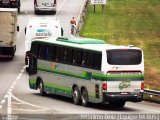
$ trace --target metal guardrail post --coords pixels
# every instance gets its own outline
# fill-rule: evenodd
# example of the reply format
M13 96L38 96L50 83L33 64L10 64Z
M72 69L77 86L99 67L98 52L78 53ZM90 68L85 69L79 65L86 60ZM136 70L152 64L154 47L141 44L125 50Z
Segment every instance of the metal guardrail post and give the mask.
M160 91L153 90L149 89L144 89L144 93L151 95L160 96Z

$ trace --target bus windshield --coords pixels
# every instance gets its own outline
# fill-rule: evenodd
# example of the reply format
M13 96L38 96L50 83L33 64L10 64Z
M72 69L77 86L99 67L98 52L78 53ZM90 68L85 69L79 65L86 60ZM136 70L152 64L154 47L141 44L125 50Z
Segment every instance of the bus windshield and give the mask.
M115 65L137 65L141 63L142 59L142 52L140 50L126 49L121 49L123 50L119 49L116 49L112 50L107 50L107 60L108 64Z

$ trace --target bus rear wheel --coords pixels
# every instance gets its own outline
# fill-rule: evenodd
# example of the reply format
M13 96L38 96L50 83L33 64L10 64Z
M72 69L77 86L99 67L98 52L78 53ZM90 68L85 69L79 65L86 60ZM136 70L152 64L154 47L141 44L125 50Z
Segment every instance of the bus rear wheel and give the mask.
M44 90L44 85L42 79L39 84L39 88L40 94L41 96L45 96L46 94L46 92Z
M88 93L86 89L82 89L81 97L82 103L82 105L86 107L87 105L88 107Z
M80 102L80 92L78 87L77 86L73 88L73 92L72 95L74 104L78 105Z

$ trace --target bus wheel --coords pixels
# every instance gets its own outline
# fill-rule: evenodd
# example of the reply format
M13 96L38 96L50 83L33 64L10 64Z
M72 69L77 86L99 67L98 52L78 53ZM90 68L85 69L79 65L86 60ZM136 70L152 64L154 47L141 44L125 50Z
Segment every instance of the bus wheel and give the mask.
M44 90L44 85L42 79L39 84L39 89L41 97L42 96L46 95L46 92Z
M88 93L86 89L83 89L81 95L82 105L84 106L88 106Z
M113 107L119 108L123 108L125 105L125 101L121 101L117 102L109 102L109 104Z
M76 104L76 105L80 103L80 92L78 87L77 86L73 88L73 92L72 95L74 104Z

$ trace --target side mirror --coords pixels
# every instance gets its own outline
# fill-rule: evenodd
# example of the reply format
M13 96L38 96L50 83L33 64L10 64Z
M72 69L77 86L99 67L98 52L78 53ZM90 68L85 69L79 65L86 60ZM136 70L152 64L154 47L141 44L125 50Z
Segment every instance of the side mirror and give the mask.
M61 30L61 36L63 36L64 32L62 27Z
M17 26L17 30L19 33L19 26Z

